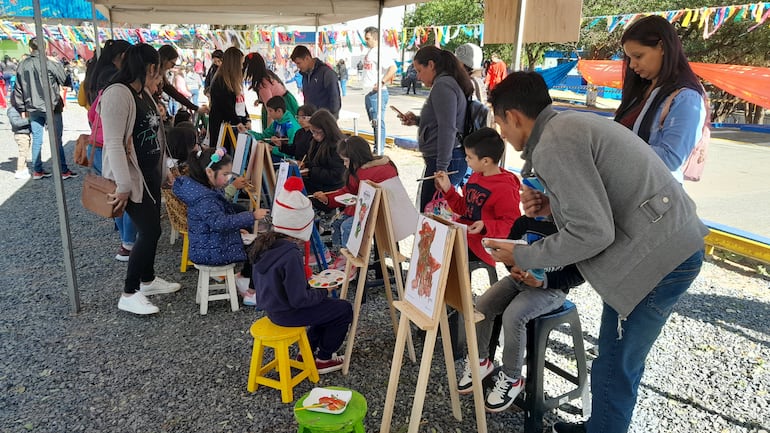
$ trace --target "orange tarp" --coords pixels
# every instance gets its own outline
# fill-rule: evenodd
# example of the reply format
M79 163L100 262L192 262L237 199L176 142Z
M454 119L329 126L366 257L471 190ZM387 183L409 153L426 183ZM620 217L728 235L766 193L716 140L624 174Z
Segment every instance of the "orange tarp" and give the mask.
M702 79L731 94L754 104L770 109L770 68L737 65L713 64L691 62L690 64L694 72ZM622 88L622 61L598 60L579 60L578 65L578 70L586 81L594 85L618 88Z

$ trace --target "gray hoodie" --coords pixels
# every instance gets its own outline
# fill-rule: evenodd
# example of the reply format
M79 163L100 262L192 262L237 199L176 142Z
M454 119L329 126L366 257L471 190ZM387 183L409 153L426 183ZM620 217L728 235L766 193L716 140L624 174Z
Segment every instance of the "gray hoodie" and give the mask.
M418 121L418 141L419 149L425 158L436 158L438 171L446 171L452 159L452 150L461 145L457 137L457 133L463 130L465 119L465 112L467 105L467 99L459 85L453 77L444 73L436 77L428 97L421 111Z

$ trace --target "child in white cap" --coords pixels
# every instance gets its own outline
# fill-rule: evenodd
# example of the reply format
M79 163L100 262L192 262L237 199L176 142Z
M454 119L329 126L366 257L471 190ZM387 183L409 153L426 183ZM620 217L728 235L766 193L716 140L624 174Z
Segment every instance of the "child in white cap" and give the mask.
M307 333L319 374L328 373L342 368L343 358L335 353L343 343L353 316L351 304L346 300L330 298L330 290L311 288L308 283L302 254L297 245L297 240L308 241L311 235L314 221L314 213L310 201L303 192L303 183L300 177L290 177L276 194L275 202L272 213L273 229L257 237L248 253L253 265L252 276L258 305L265 310L271 321L277 325L291 327L308 326Z

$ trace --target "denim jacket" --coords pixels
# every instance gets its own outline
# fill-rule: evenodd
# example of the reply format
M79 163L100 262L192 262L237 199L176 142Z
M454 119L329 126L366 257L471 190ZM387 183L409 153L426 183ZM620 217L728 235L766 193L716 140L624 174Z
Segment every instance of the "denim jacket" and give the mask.
M685 88L674 97L669 111L661 128L660 119L665 100L657 109L652 125L648 142L652 149L660 158L679 182L683 183L683 175L682 168L695 145L701 139L703 126L705 121L706 111L702 95L693 89ZM641 122L660 88L656 88L649 96L633 127L633 131L638 134Z

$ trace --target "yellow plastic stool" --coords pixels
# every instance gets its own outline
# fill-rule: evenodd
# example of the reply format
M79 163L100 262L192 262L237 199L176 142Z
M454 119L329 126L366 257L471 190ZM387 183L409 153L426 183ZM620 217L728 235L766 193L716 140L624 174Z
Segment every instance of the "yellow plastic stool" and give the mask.
M185 273L188 267L195 264L189 260L189 239L188 234L185 230L180 232L183 238L182 255L180 265L180 272Z
M263 317L255 322L250 328L250 332L254 339L253 349L247 388L249 392L255 392L259 384L281 390L282 403L290 403L293 399L293 387L307 378L315 384L320 380L311 348L304 327L284 327L273 324L268 317ZM289 355L289 347L297 342L303 361L292 360ZM274 349L274 359L262 365L264 350L265 345ZM279 380L266 377L266 374L274 370L279 373ZM292 377L291 372L292 368L300 370L298 374Z

